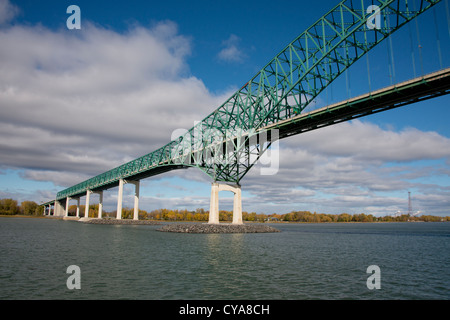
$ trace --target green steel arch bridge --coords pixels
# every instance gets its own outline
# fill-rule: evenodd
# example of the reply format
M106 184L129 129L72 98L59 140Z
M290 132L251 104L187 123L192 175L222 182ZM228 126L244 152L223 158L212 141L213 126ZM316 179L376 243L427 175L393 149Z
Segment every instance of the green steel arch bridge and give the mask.
M233 191L234 195L233 223L242 223L241 193L240 182L246 174L275 141L290 136L450 93L450 69L445 69L306 113L305 108L338 77L369 51L406 24L442 0L421 0L413 5L407 0L343 0L319 19L289 44L225 102L184 134L157 150L70 187L57 193L56 199L45 203L46 213L50 215L52 206L54 215L67 216L69 200L74 199L78 201L77 218L79 214L80 197L86 196L86 217L91 193L100 193L99 218L102 214L103 190L119 186L117 210L117 219L122 219L123 184L132 182L136 187L134 213L134 219L138 219L139 180L177 169L196 167L212 178L211 204L208 223L218 223L218 192L222 190Z

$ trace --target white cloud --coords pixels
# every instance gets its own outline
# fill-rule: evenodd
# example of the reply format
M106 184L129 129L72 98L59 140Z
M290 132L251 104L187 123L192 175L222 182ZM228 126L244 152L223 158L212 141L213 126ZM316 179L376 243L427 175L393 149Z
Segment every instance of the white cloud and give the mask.
M245 55L241 49L239 48L239 44L241 39L237 36L233 34L228 38L228 39L222 42L222 49L218 54L218 58L223 61L228 62L241 62L245 59Z
M13 5L7 0L0 0L0 26L4 25L8 23L14 19L20 11L19 8Z
M391 130L384 130L378 126L367 122L363 122L356 120L351 122L347 122L301 135L300 141L291 140L296 143L301 143L302 147L314 152L330 156L352 157L368 161L392 161L401 162L425 159L437 159L450 157L450 139L435 132L425 132L412 128L407 128L398 132Z
M16 26L0 30L0 68L1 72L0 83L0 162L3 166L39 170L52 170L94 175L155 150L170 141L172 131L178 128L190 128L219 105L225 98L212 95L200 80L190 75L185 60L190 52L190 40L178 34L177 27L173 22L165 21L150 29L138 26L122 34L84 22L81 32L73 32L66 29L54 31L39 26L33 27ZM60 184L60 179L54 178L54 182Z

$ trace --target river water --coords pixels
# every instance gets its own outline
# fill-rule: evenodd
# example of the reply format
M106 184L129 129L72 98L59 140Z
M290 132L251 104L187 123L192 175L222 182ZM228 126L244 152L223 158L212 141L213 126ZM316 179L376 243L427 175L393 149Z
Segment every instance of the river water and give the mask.
M393 223L273 224L281 233L239 234L176 234L156 231L161 226L137 225L98 225L52 219L12 218L0 218L0 300L35 299L102 299L199 300L234 299L257 300L362 299L367 300L378 299L433 299L450 300L450 223ZM373 273L367 273L367 267L378 265L380 289L369 289L366 282ZM67 268L72 265L79 266L78 281L82 289L68 289L67 280L75 274L67 273Z

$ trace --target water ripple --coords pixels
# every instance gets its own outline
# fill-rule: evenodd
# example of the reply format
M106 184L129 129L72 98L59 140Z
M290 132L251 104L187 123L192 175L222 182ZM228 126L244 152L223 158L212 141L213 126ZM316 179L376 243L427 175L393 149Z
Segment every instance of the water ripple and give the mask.
M287 299L450 299L450 278L447 268L450 262L450 223L412 224L288 224L275 226L283 232L271 234L179 234L157 232L155 226L126 226L88 225L71 221L8 218L0 220L0 299ZM366 285L368 265L377 264L381 270L381 290L369 290ZM67 290L67 267L74 264L81 268L81 290Z

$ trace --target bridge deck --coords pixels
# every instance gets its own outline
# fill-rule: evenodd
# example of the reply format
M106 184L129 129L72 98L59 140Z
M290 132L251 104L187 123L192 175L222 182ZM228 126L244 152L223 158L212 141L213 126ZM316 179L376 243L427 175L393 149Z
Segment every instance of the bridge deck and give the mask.
M383 111L432 98L450 93L450 67L430 74L387 87L344 101L337 103L293 117L259 129L259 131L272 129L275 128L280 130L279 135L282 138L331 125Z

